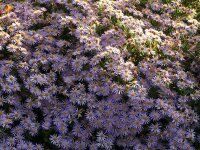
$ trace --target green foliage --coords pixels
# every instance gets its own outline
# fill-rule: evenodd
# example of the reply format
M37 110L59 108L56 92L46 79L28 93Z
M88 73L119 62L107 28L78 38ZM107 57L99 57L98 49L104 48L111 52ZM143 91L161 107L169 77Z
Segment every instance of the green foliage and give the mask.
M199 0L182 0L182 4L186 6L191 8L195 8L199 7L200 3L199 5Z
M143 6L148 3L148 0L140 0L140 5Z
M167 4L171 3L173 1L171 0L162 0L162 3Z
M105 64L106 66L106 63L110 60L106 57L105 57L102 59L101 60L99 64L102 68L106 69Z
M53 129L47 130L40 129L37 135L35 136L31 136L30 134L26 133L24 134L26 135L24 135L26 139L30 140L37 143L40 143L44 146L45 150L59 150L59 148L51 143L49 139L51 135L55 134L56 133Z
M83 54L87 57L91 57L95 56L97 52L95 51L97 50L89 50L91 51L87 51Z
M167 35L169 35L174 31L173 27L169 27L163 32Z
M164 117L161 119L160 120L161 124L162 122L162 129L166 129L165 128L172 120L173 119L168 116L166 116Z
M173 19L177 19L177 18L185 16L184 15L184 14L181 10L177 8L171 15Z
M28 29L32 30L38 30L50 25L51 24L38 23L36 24L35 24Z
M159 98L159 88L155 86L154 86L150 88L148 92L148 97L156 99Z
M67 9L66 8L64 5L60 5L58 4L56 5L52 3L44 4L39 3L38 0L32 0L32 3L34 7L43 7L47 8L47 12L51 13L55 12L59 12L61 10L66 13L67 13L71 12Z
M111 21L113 24L117 26L124 31L124 32L128 38L131 37L135 37L135 34L130 31L129 27L124 24L120 21L121 20L116 18L116 17L111 17Z
M108 27L106 27L100 24L100 26L99 24L96 28L96 32L100 37L107 29L108 31Z
M59 37L60 39L65 40L72 42L76 40L77 40L76 37L70 34L69 35L70 29L69 28L65 28L62 32L62 33Z
M132 60L136 66L138 65L140 61L141 61L145 58L146 54L144 52L140 52L137 48L137 45L134 46L129 44L124 47L130 52L128 53L130 53L132 58L134 58Z
M84 66L83 64L82 70L90 70L91 66L89 64L85 64Z
M111 20L112 24L116 25L114 24L116 24L118 19L117 20L116 16L112 16L110 20Z
M154 20L150 20L152 21L150 23L154 26L152 27L159 28L160 27L160 23Z
M113 81L120 85L123 85L125 82L119 74L118 76L114 76L113 79Z
M177 92L179 95L184 96L189 96L189 95L194 93L196 91L195 88L188 87L182 88L178 87L177 84L178 80L174 81L171 85L170 83L170 89Z

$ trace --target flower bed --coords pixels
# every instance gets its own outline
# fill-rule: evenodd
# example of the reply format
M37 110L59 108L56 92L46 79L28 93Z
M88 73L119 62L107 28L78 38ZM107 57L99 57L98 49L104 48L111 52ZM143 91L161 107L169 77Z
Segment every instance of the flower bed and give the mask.
M199 14L200 6L197 0L178 0L57 0L11 0L1 2L0 10L0 149L5 150L48 150L87 149L91 150L104 149L162 150L166 149L195 150L200 148L200 130L199 125L200 103L200 45Z

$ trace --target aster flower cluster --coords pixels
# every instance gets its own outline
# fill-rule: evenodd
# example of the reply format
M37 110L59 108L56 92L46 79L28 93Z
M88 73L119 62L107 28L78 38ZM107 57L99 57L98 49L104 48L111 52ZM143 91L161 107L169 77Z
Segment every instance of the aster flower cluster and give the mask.
M180 1L172 0L39 0L28 0L2 2L0 6L2 10L7 6L13 6L11 10L0 13L0 150L38 150L55 149L64 150L73 149L82 150L87 149L91 150L106 149L162 150L166 149L175 150L194 150L200 148L199 116L200 110L200 64L199 7L191 8L185 0Z

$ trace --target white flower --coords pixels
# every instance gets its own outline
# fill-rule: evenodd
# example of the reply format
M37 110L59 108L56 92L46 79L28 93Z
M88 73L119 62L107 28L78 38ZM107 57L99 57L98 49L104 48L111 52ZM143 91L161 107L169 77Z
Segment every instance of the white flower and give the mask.
M7 77L6 80L7 82L11 83L15 83L16 82L16 78L13 76L11 75Z

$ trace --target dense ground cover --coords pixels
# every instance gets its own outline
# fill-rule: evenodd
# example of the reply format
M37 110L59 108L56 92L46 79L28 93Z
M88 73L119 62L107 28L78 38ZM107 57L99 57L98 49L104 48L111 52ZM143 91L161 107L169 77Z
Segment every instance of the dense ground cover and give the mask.
M75 149L79 150L86 149L92 150L103 149L160 150L191 150L200 149L200 34L199 22L200 16L200 7L199 0L5 0L0 2L0 150L60 150Z

